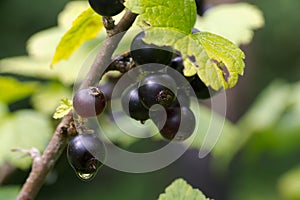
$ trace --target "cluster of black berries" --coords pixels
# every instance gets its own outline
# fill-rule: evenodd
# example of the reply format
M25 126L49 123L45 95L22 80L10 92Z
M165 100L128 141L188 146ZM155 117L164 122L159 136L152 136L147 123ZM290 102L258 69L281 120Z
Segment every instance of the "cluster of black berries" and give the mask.
M169 140L181 141L187 139L194 131L196 123L195 116L189 107L190 103L189 95L183 86L179 85L167 71L155 71L156 63L167 65L181 73L184 67L181 55L175 56L170 47L160 47L150 44L146 44L143 40L145 35L142 31L132 40L130 55L137 66L148 64L153 65L152 71L145 72L142 80L129 86L122 94L121 99L124 110L130 117L139 121L143 122L151 118L163 137ZM81 133L71 139L68 145L67 153L69 162L81 179L86 180L92 179L102 165L103 157L105 154L105 149L103 144L95 134L87 133ZM103 86L99 86L81 89L76 92L73 98L73 107L76 114L83 118L95 117L104 111L108 100L110 101L113 88L118 79L110 78L109 84ZM89 0L90 6L99 14L103 16L113 16L118 14L124 9L123 0ZM209 90L196 74L195 76L185 78L188 80L196 95L200 99L210 98ZM151 109L156 105L160 105L164 113L161 113L161 109Z
M144 77L140 81L129 86L123 93L121 97L123 109L129 116L136 120L144 122L150 118L158 128L161 135L166 139L180 141L187 139L193 132L195 128L196 122L194 114L189 108L190 99L177 83L176 79L172 78L172 73L168 73L167 69L167 65L170 64L174 53L170 47L159 47L152 44L146 44L143 40L145 34L141 31L133 40L130 48L131 56L136 65L141 67ZM161 70L161 66L165 66L166 69ZM159 105L162 107L152 107L155 105ZM147 65L148 68L143 68L143 65ZM148 71L149 68L153 70ZM158 62L161 65L157 65Z

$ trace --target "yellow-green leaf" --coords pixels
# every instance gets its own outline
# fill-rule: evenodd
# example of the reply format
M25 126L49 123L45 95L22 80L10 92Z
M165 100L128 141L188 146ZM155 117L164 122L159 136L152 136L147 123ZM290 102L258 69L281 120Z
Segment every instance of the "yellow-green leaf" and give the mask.
M180 178L176 180L173 183L165 189L165 193L161 194L158 199L159 200L209 200L209 198L206 198L204 194L199 190L198 189L194 189L184 180Z
M52 115L55 111L57 107L57 102L58 102L63 98L72 96L71 89L59 83L55 82L51 82L51 83L46 84L39 88L36 92L32 97L31 100L32 104L35 109L36 110L40 112L48 115Z
M223 4L218 5L213 7L209 9L204 13L203 17L198 17L196 22L195 27L202 31L212 32L228 39L238 45L243 44L248 44L252 39L254 34L254 30L263 27L265 23L262 11L255 6L244 2L243 3Z
M244 62L245 55L234 43L220 36L206 32L201 32L187 35L168 28L151 28L145 31L146 35L144 41L148 43L152 43L159 46L166 45L171 46L175 49L181 52L182 58L183 56L185 66L184 73L185 76L191 76L197 73L200 78L207 86L211 86L214 90L218 90L221 88L227 89L233 87L237 82L239 75L243 75L245 65ZM190 58L195 58L195 61L191 61Z
M56 111L53 116L54 119L58 119L62 118L69 113L72 108L73 104L72 106L72 101L66 98L64 99L62 99L60 104L56 109Z
M35 92L38 86L37 83L33 82L21 82L12 77L0 77L0 102L7 103L7 104L18 100L28 96Z
M195 23L196 19L196 5L194 0L182 0L178 1L170 0L127 0L124 5L133 12L139 14L137 21L138 24L143 27L159 27L172 28L185 33L190 33Z
M101 16L96 13L90 8L88 8L88 9L81 13L78 17L73 23L71 28L65 33L58 45L52 61L50 66L52 66L62 60L64 60L68 59L77 48L81 46L82 43L88 40L90 40L96 37L99 32L103 27Z
M14 166L22 169L26 169L30 167L32 160L29 155L24 157L24 153L20 152L12 152L11 149L28 149L35 148L41 151L45 148L51 136L53 130L49 118L45 115L41 114L31 110L20 110L3 118L0 122L0 139L1 143L0 148L0 165L6 162Z
M200 32L195 35L198 35L198 39L200 43L206 52L210 59L209 61L215 65L215 70L219 71L218 77L222 82L224 88L231 88L237 83L239 75L243 75L245 65L243 60L245 57L244 53L235 44L224 38L220 36L211 33L205 32ZM212 74L200 71L199 70L198 75L206 84L207 80L207 76L211 76ZM215 89L219 89L216 84L211 86Z

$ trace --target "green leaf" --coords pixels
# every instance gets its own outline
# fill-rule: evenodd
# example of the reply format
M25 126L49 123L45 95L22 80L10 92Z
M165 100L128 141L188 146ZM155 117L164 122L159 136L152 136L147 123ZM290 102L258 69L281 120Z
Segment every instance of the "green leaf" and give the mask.
M57 77L56 71L52 70L49 69L49 64L50 60L44 60L34 59L27 56L20 56L16 57L13 57L7 58L0 60L0 72L3 73L11 73L19 75L36 77L37 78L52 78Z
M7 105L6 105L1 102L0 103L0 121L1 119L1 118L5 116L9 111Z
M209 198L206 198L203 193L199 190L198 189L194 189L184 180L180 178L180 179L175 180L172 184L165 189L165 193L161 194L158 199L159 200L209 200Z
M35 91L38 85L36 83L32 82L20 82L14 78L10 77L0 77L0 92L1 90L0 97L0 102L2 102L8 104L20 99L21 99L30 95Z
M196 19L196 6L194 0L179 0L181 1L169 0L127 0L124 5L133 12L139 14L137 19L137 23L141 26L146 28L150 26L153 27L167 28L176 30L184 33L189 34L194 26Z
M36 58L41 59L45 59L50 60L47 62L51 62L57 46L61 39L68 29L70 29L74 20L78 17L78 13L84 12L89 6L88 1L72 1L67 3L64 9L59 13L58 18L58 26L43 30L36 33L31 36L27 42L27 51L30 56Z
M0 165L7 162L13 166L23 169L30 167L31 161L31 157L27 156L20 152L12 152L11 149L21 148L22 149L30 149L34 147L41 151L45 148L50 137L52 133L52 128L48 117L36 112L27 110L23 110L14 113L13 115L8 116L1 120L0 125L0 140L2 144L0 146Z
M50 62L55 52L56 48L59 43L60 39L64 34L66 30L57 27L53 27L45 30L43 30L34 34L28 39L26 48L29 55L29 56L39 60L39 61L46 60Z
M45 114L52 115L57 107L59 101L63 98L71 97L71 93L70 89L58 83L52 83L54 82L47 84L42 87L32 96L31 100L33 105L36 110Z
M273 126L277 123L281 116L285 111L287 107L290 103L290 96L293 92L290 85L282 81L277 80L272 83L265 89L263 91L257 98L247 113L239 120L238 125L244 128L250 132L265 130Z
M73 107L72 101L66 98L64 99L62 99L59 106L56 109L56 111L53 116L54 119L58 119L62 118L70 112L70 111Z
M254 30L258 29L264 26L264 20L263 13L256 6L246 3L235 3L233 4L221 4L213 7L209 9L204 13L203 17L198 17L196 22L195 27L202 31L206 31L220 35L230 40L238 45L243 44L248 44L252 39L254 34Z
M211 87L216 90L223 88L227 89L232 87L237 83L239 75L243 75L245 65L243 60L245 57L244 53L234 44L228 40L220 36L206 32L201 32L194 34L185 35L179 32L165 28L152 28L145 31L146 35L144 40L148 43L152 43L159 46L166 45L171 46L175 49L181 52L183 57L185 66L184 73L185 76L191 76L197 73L200 78L206 85ZM194 61L190 58L195 58L195 61Z
M90 8L89 8L83 12L73 23L72 26L65 34L62 38L56 49L56 50L55 54L51 63L51 67L52 66L62 60L65 60L69 58L76 49L81 46L81 44L88 40L90 40L96 37L99 32L103 27L101 16L96 13Z
M12 185L10 186L1 186L0 189L0 197L1 197L6 200L13 200L17 199L17 196L20 190L20 188L21 187Z
M58 18L58 27L68 30L70 28L71 28L73 21L78 17L78 13L82 13L83 12L90 7L88 1L69 1L65 6L63 10L59 13Z
M300 182L300 167L298 167L296 168L291 170L287 172L281 176L278 183L278 187L281 197L281 199L290 200L296 200L300 199L300 192L299 188Z
M154 1L144 0L128 0L125 4L131 11L139 14L138 23L145 31L145 36L144 40L146 43L153 44L160 46L172 46L175 50L180 51L183 57L185 66L184 73L185 76L192 76L197 74L204 83L216 90L223 88L227 89L232 87L237 83L239 75L243 75L245 65L243 61L245 57L244 53L234 44L230 41L220 36L206 32L191 34L196 18L196 9L194 0L186 0L182 1L166 0L165 1L159 0Z
M234 44L228 40L220 36L205 32L196 33L196 34L200 43L210 58L209 62L214 64L215 70L219 73L212 73L211 69L205 69L206 67L201 68L199 65L198 75L206 84L210 79L212 83L214 80L219 80L219 84L210 85L215 89L220 89L216 86L222 84L224 88L231 88L237 83L239 75L243 75L245 65L243 60L245 57L244 53ZM207 68L212 68L210 64ZM226 68L226 70L223 69Z
M92 40L84 43L71 57L67 62L61 62L56 64L56 68L52 69L49 68L49 63L51 62L51 58L45 59L40 59L40 58L24 56L7 58L0 60L0 72L5 73L11 73L24 76L28 76L38 78L43 78L55 80L57 79L66 85L71 85L77 80L79 71L83 66L83 64L89 66L92 59L86 60L87 55L90 55L91 50L97 46L99 41ZM81 75L84 76L84 72L81 73Z

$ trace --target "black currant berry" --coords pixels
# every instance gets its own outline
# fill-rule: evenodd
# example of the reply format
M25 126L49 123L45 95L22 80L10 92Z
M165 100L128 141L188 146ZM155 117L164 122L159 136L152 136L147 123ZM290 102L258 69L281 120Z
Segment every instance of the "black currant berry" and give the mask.
M90 87L92 88L82 89L76 92L73 98L73 107L77 114L84 118L93 117L103 112L104 109L106 105L106 100L104 94L96 87Z
M206 99L210 98L218 92L219 91L214 90L211 88L206 86L201 80L197 74L196 74L193 79L190 83L190 84L194 91L198 99Z
M191 136L195 128L196 124L196 120L194 115L192 111L187 107L181 106L183 107L170 107L166 109L166 120L163 119L163 115L159 114L154 114L151 119L152 119L154 123L160 130L160 134L165 138L169 140L180 141L182 141L186 139L190 136Z
M198 15L202 16L204 12L204 0L195 0L196 4L197 12Z
M184 65L183 64L183 60L182 56L177 56L171 60L170 67L174 69L180 73L183 74Z
M108 76L107 81L106 80L105 84L97 86L97 87L104 95L107 101L111 100L113 91L116 84L120 77L118 76L119 77Z
M179 73L183 75L184 66L183 61L183 60L182 56L177 56L171 60L170 67L174 69L179 72ZM185 77L185 78L189 83L193 78L191 77Z
M131 55L135 63L139 65L150 63L169 64L173 55L172 48L166 46L162 47L157 46L152 44L146 44L143 40L145 34L144 32L140 32L140 33L136 35L131 44L130 51L131 51Z
M123 109L126 113L128 115L132 118L137 120L144 121L148 119L149 119L149 111L141 102L138 93L138 84L135 84L126 90L122 95L121 100L122 98L122 103Z
M159 104L164 107L167 107L172 104L176 97L177 89L176 83L172 77L168 74L160 73L152 73L147 76L141 81L139 85L138 92L140 100L145 107L149 109L152 105Z
M123 11L124 7L123 3L120 2L123 0L89 0L89 3L93 10L99 14L99 15L104 16L114 16L118 14Z
M105 149L104 145L95 134L84 133L76 136L71 139L68 145L67 151L67 155L68 161L73 168L77 174L80 179L88 181L92 179L96 174L98 170L103 164L101 161L103 161L105 157Z

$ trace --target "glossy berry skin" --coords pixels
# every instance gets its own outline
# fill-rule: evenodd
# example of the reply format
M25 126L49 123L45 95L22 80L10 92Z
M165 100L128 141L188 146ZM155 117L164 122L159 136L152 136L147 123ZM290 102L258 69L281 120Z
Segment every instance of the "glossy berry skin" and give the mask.
M195 0L196 4L197 12L198 15L202 16L204 12L204 0Z
M183 58L181 56L177 56L171 60L170 67L176 70L180 73L183 74L184 67L183 62Z
M141 102L138 93L138 84L134 84L134 85L125 90L121 97L123 109L126 113L128 115L132 118L140 121L144 121L148 119L149 119L149 111Z
M69 164L73 167L77 174L96 174L98 169L104 164L99 160L104 160L105 156L105 149L103 144L95 134L85 133L76 136L71 139L68 145L67 150L67 156Z
M177 141L182 141L186 139L191 136L194 130L196 125L196 121L195 117L193 113L188 107L183 106L181 107L170 107L166 109L166 119L164 122L163 116L158 114L152 118L152 119L155 125L160 129L160 133L165 139Z
M102 113L106 106L106 100L104 94L96 87L92 87L90 88L82 89L76 92L73 98L73 107L77 114L84 118L93 117Z
M171 60L170 67L182 74L182 76L184 76L183 73L184 68L183 61L182 55L181 57L180 55L175 57ZM186 77L184 78L188 81L190 81L194 78L190 77Z
M130 51L132 58L137 65L141 65L150 63L154 63L165 64L165 65L169 64L172 58L173 52L172 53L172 48L164 46L165 47L159 47L155 45L151 44L146 44L143 40L145 34L144 32L140 32L140 33L136 35L131 44Z
M141 81L139 85L138 92L140 100L145 107L149 109L152 105L158 104L164 107L167 107L172 104L176 97L177 90L176 83L170 75L162 73L152 73L147 76Z
M122 2L121 4L121 0L89 0L89 3L93 10L97 13L102 16L114 16L118 14L123 11L125 7L124 6Z
M214 90L211 88L206 86L201 80L198 75L195 75L193 79L190 83L190 84L194 91L198 99L206 99L210 98L215 95L218 91Z
M107 101L111 100L113 91L115 86L118 81L120 77L119 76L117 77L110 76L106 79L108 80L103 84L96 87L104 94L106 101Z

